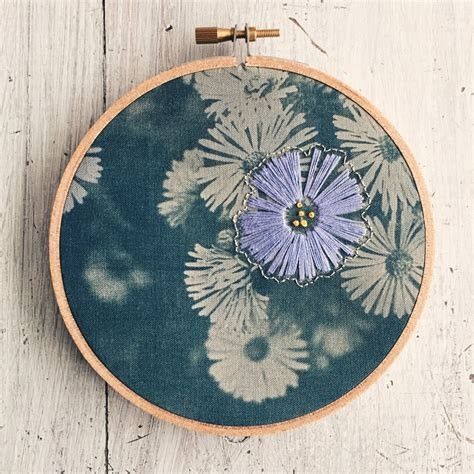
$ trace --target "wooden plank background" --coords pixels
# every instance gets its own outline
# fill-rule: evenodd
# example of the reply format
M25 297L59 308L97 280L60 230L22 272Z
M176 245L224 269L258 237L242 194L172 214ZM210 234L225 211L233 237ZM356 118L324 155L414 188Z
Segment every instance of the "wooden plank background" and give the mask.
M0 404L0 472L204 472L360 473L375 472L474 472L473 393L473 200L474 196L473 103L474 98L473 51L473 6L471 1L284 0L280 1L206 0L0 0L0 330L2 385ZM342 80L370 99L396 126L410 146L424 174L432 197L436 232L436 266L430 297L413 338L385 375L359 398L319 422L275 436L245 438L227 438L193 433L149 417L115 394L86 364L71 341L58 314L50 286L47 257L47 227L52 200L61 172L82 135L108 105L141 81L180 63L208 56L231 53L232 45L194 46L193 27L207 25L229 26L246 22L263 27L280 27L283 37L252 44L254 54L279 56L305 62Z

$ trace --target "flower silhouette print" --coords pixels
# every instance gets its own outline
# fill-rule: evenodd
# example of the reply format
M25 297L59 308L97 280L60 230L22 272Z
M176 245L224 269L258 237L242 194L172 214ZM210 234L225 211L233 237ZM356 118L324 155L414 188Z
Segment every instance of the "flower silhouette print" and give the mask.
M198 183L204 186L200 194L210 211L215 212L219 208L225 217L232 218L241 207L242 202L249 190L245 183L245 175L260 163L268 155L284 148L301 148L310 145L317 132L314 128L305 126L304 114L293 112L290 106L282 111L272 111L259 117L248 117L248 121L244 124L230 116L215 124L215 128L208 130L210 137L199 141L200 147L199 155L204 159L204 164L197 173Z
M309 369L307 343L301 337L301 330L293 326L288 328L265 322L243 331L221 326L211 326L206 344L208 357L213 363L209 370L210 375L214 378L223 391L247 402L259 403L267 399L278 398L286 395L289 387L297 388L299 381L298 372L305 371Z
M192 209L194 204L199 197L198 186L196 179L196 174L202 164L202 159L197 155L195 150L191 151L185 151L182 160L173 160L171 170L167 171L166 178L163 183L163 195L166 199L159 203L157 207L160 214L165 217L170 227L183 226Z
M333 121L336 128L336 136L341 142L341 148L350 150L352 156L350 163L355 169L364 173L363 178L372 197L380 193L382 210L385 215L391 210L396 213L399 204L413 206L418 200L417 192L407 165L396 145L378 123L364 111L350 101L346 101L346 107L351 115L351 117L335 115Z
M242 118L247 118L252 115L260 114L266 110L278 108L282 110L281 101L291 94L297 92L296 86L286 84L288 73L274 70L269 70L241 67L236 70L218 69L195 73L194 78L195 82L194 86L202 98L213 102L206 109L206 113L210 116L215 115L219 118L231 112Z
M250 265L235 254L221 248L215 247L207 248L197 243L192 251L188 254L194 259L186 263L185 281L189 297L195 301L193 309L199 309L199 315L209 317L212 323L240 329L267 319L266 313L268 298L258 293L253 287L250 275Z
M344 280L342 286L346 289L353 300L360 299L365 312L369 312L386 317L392 312L399 318L411 313L421 284L424 262L424 228L418 219L414 217L410 209L405 209L401 214L398 227L396 217L392 217L386 229L377 217L370 219L373 230L373 237L361 251L357 259L349 263L341 275Z
M97 184L101 175L103 168L100 164L101 160L100 156L94 156L101 152L103 148L97 147L91 147L86 154L76 172L74 178L71 183L65 202L63 213L69 213L74 208L75 204L83 204L85 198L88 194L88 192L83 185L84 182Z
M249 261L259 266L264 276L281 281L291 279L302 285L313 281L321 276L330 274L339 268L347 257L352 257L370 234L367 223L363 218L363 212L368 206L362 185L348 167L344 165L344 155L338 151L328 151L317 145L313 150L309 170L303 187L300 160L304 154L299 150L288 151L271 157L251 173L248 180L253 192L245 202L245 209L236 216L237 242L238 250L246 255Z

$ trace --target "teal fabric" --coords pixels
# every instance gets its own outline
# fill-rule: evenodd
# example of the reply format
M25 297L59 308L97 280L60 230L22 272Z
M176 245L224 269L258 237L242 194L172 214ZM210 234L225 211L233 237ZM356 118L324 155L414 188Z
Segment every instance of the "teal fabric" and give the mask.
M385 358L405 328L418 295L424 264L424 220L416 184L398 148L375 120L345 96L323 84L302 76L268 69L243 67L199 73L173 80L145 94L121 112L102 131L83 160L70 189L63 216L60 245L63 280L70 307L81 332L96 355L114 375L135 392L157 406L190 419L221 425L248 426L284 421L313 412L340 398L367 377ZM265 278L235 251L233 218L246 194L244 175L267 154L289 147L307 148L316 143L346 151L348 161L359 174L372 200L366 214L374 235L338 273L301 288L291 281L280 283Z

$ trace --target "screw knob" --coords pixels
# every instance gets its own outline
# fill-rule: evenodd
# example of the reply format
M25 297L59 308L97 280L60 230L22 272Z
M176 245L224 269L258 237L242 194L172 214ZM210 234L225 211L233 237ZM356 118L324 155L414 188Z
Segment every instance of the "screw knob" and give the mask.
M279 29L258 29L255 27L247 27L247 30L237 30L233 28L205 27L199 27L195 28L196 44L207 44L218 43L228 41L233 41L235 36L236 39L246 38L248 33L248 40L254 42L257 38L276 37L280 36Z

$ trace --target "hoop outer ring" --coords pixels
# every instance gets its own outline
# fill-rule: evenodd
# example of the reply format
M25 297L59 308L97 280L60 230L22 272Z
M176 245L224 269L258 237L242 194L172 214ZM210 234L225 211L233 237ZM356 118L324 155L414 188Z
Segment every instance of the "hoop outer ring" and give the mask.
M279 432L317 420L348 403L375 382L387 369L405 345L415 327L427 299L429 286L432 277L434 256L434 232L432 214L427 190L419 168L406 144L396 130L378 110L359 94L338 80L302 63L278 58L259 56L248 56L244 64L249 67L261 67L295 73L322 82L337 90L355 102L374 118L396 144L407 163L414 178L420 198L423 212L425 228L425 263L421 286L413 310L403 331L391 350L378 366L363 380L356 386L338 399L317 410L302 416L273 424L246 426L231 426L217 425L186 418L159 407L148 401L129 388L107 369L88 344L77 324L69 306L62 279L60 252L60 235L63 209L72 180L85 154L102 130L126 107L139 97L160 85L188 74L212 69L237 67L238 63L235 57L218 57L195 61L178 66L162 73L142 83L118 100L99 118L82 139L65 169L56 193L51 214L49 237L49 256L52 285L62 318L74 342L84 357L101 378L105 380L112 388L129 401L146 412L158 418L192 430L227 436L260 435Z

